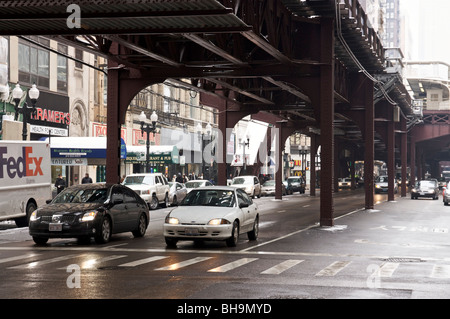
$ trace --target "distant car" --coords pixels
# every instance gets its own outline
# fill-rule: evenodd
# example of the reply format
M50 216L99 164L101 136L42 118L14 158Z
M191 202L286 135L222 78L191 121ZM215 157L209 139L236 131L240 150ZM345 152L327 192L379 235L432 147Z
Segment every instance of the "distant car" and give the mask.
M250 196L253 198L257 197L261 197L261 185L258 178L255 176L240 176L233 178L232 182L230 186L233 187L239 188L243 190Z
M293 194L293 190L292 185L290 185L286 182L288 181L283 181L283 184L286 190L286 195L291 195Z
M286 180L289 188L290 187L291 188L293 192L298 192L302 194L304 194L305 193L306 183L303 177L295 176L291 176L293 177L288 177Z
M81 240L89 240L92 236L97 243L106 243L111 239L111 234L131 231L135 237L143 237L150 221L148 205L141 197L128 187L118 184L95 183L76 185L65 189L47 204L42 206L33 212L30 217L29 232L36 244L46 244L49 238L77 238Z
M261 190L261 195L264 196L268 196L275 195L275 191L276 185L275 180L268 180L262 185ZM284 184L283 183L281 184L282 188L282 195L286 195L286 188Z
M341 189L347 188L351 188L351 178L340 178L338 181L338 187Z
M167 216L163 228L163 232L167 246L174 247L179 240L192 240L196 241L209 240L225 240L228 247L235 247L241 234L247 233L248 240L256 240L259 232L259 218L258 209L256 205L248 195L242 189L225 186L212 186L208 187L196 188L190 192L177 208L173 209Z
M383 176L378 176L375 181L375 194L383 193L383 192L387 193L388 191L388 176L382 175ZM394 178L394 192L397 193L398 191L398 184L396 180Z
M420 197L430 197L434 199L435 200L437 200L439 196L439 190L438 181L435 179L429 179L431 180L426 180L418 181L415 186L411 189L411 199L417 199Z
M214 185L209 181L207 180L193 180L185 183L185 186L187 190L187 194L188 193L194 189L199 187L212 186Z
M170 189L169 194L169 202L172 206L176 206L177 205L184 199L187 194L187 189L184 184L177 182L169 182Z
M150 209L153 210L157 208L161 204L165 207L169 207L169 190L170 188L167 180L162 173L143 173L139 174L131 174L126 176L122 184L132 189L146 201Z

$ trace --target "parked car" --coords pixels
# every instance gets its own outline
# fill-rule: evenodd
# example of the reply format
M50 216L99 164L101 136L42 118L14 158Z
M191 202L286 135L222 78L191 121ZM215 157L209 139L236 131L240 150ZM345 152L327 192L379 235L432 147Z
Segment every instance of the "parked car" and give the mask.
M86 241L93 237L97 243L106 243L111 239L111 234L131 231L136 238L144 236L150 220L148 207L143 199L128 187L118 184L95 183L76 185L65 189L53 199L33 212L30 217L29 232L36 244L46 244L49 238L76 238Z
M192 190L180 204L177 208L173 209L166 217L163 227L163 232L167 246L175 246L179 240L225 240L228 247L235 247L241 234L247 233L248 240L256 240L259 232L259 216L257 206L247 194L242 190L238 188L225 186L212 186L199 188Z
M169 182L170 189L169 194L169 202L172 206L176 206L177 205L186 197L187 193L187 189L184 184L177 182Z
M133 174L126 176L122 184L132 189L146 201L150 209L153 210L157 208L161 204L165 207L169 207L169 190L170 188L167 180L162 173L143 173L139 174Z
M420 197L430 197L434 199L435 200L437 200L439 196L439 190L438 181L435 179L428 179L430 180L426 180L418 181L416 184L411 190L411 199L417 199Z
M258 178L255 176L239 176L234 178L233 178L232 182L230 186L239 188L243 190L250 196L253 198L257 197L261 197L261 185Z
M187 188L187 193L188 193L194 189L199 187L212 186L214 185L209 181L207 180L193 180L185 183L185 187Z
M388 176L382 175L383 176L378 176L375 181L375 194L378 194L383 192L387 193L388 191ZM397 193L398 191L398 184L396 180L394 178L394 192Z
M268 180L262 185L261 190L261 195L264 196L268 196L275 195L275 191L276 185L275 180ZM286 188L284 184L283 183L281 184L282 188L282 195L286 195Z
M305 193L306 183L303 177L295 176L291 176L293 177L288 177L286 180L289 187L291 187L293 192L298 192L302 194L304 194Z
M443 201L445 206L448 206L450 202L450 182L447 182L445 186L442 189Z

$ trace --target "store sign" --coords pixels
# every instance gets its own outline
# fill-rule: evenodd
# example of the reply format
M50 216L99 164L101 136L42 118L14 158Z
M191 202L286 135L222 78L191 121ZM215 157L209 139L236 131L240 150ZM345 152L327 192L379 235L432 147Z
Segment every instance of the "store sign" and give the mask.
M107 136L107 125L102 123L94 122L92 124L92 136L95 137L103 137ZM126 131L127 133L126 128L121 128L121 138L125 141L127 140L126 135L127 137Z
M51 161L51 165L58 166L62 166L66 165L71 166L87 166L88 164L87 158L52 158Z
M171 154L150 154L149 159L150 163L161 164L171 164L173 163ZM132 152L128 152L125 162L125 163L130 164L141 164L146 161L146 154L140 152L136 153Z
M36 113L30 116L28 121L31 126L31 134L47 135L56 136L68 136L68 128L71 122L69 103L69 97L67 96L45 92L40 92L39 98L36 104ZM32 106L32 104L28 96L27 99L28 106Z

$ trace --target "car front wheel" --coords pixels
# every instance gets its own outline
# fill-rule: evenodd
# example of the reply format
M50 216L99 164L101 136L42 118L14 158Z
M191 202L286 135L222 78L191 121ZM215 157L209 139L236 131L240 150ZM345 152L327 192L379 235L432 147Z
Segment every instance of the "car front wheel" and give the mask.
M149 206L150 209L153 210L157 209L159 205L159 203L158 199L155 194L154 196L152 196Z
M109 242L111 235L112 229L111 222L109 218L110 217L104 216L101 222L100 230L99 228L96 233L95 238L96 243L103 244Z
M132 232L133 236L137 238L138 237L143 237L145 234L147 227L147 219L144 213L143 212L140 216L138 226L138 228Z
M226 243L228 247L236 247L239 237L239 225L237 221L234 221L233 226L231 237L226 240Z

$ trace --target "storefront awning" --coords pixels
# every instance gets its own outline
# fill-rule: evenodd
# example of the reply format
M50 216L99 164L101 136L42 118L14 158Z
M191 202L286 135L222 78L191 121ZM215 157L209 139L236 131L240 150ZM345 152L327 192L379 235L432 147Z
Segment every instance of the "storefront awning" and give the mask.
M51 137L50 141L51 151L51 158L106 158L107 137ZM127 155L127 148L122 138L121 140L121 158L125 159ZM48 137L42 138L40 139L43 140L48 141Z
M150 145L150 162L154 163L165 164L179 164L179 152L177 146L165 145ZM146 161L146 146L127 146L127 156L124 163L131 164L141 164Z

